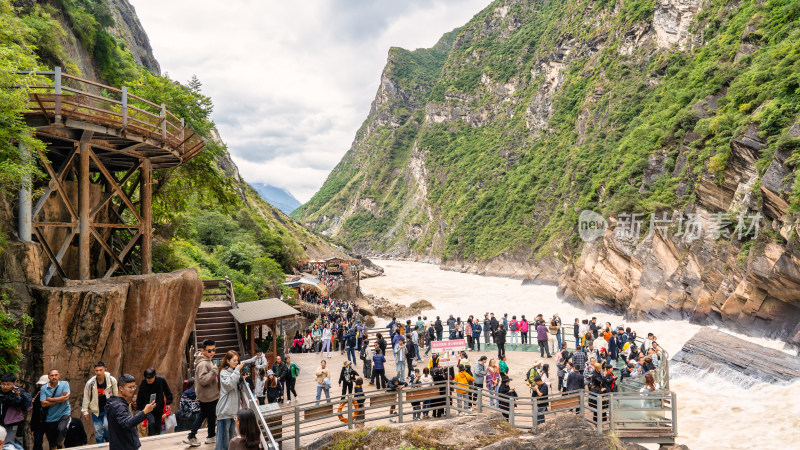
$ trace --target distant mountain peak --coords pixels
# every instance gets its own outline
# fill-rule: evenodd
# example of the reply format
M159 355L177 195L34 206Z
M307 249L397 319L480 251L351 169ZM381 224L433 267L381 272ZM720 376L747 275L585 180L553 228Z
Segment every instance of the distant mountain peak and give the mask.
M250 183L251 185L263 199L287 215L289 214L301 205L301 204L293 195L289 190L264 183Z

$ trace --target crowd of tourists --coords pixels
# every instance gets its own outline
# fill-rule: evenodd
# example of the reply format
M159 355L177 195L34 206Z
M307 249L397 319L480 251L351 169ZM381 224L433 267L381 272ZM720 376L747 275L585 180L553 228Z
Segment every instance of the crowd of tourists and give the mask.
M293 382L300 370L287 356L284 363L279 356L267 371L267 357L260 353L248 360L240 361L238 353L233 350L227 353L218 367L213 363L216 348L214 340L205 340L195 362L195 377L186 381L177 412L171 410L174 398L168 382L152 368L145 369L139 381L129 373L116 377L108 372L105 362L99 361L93 365L93 376L86 381L80 400L81 416L92 423L95 443L108 443L110 449L131 450L140 448L140 435L152 436L174 431L189 430L189 435L184 442L192 447L201 445L196 436L203 423L207 421L208 433L204 444L213 444L216 450L259 449L261 437L257 419L251 410L240 408L240 379L249 385L261 403L282 399L284 382L288 393L294 393ZM70 384L62 380L59 370L53 369L40 378L31 393L17 385L17 375L7 373L0 378L0 446L3 450L42 449L46 441L49 449L76 447L89 444L81 417L73 417ZM33 442L25 442L30 433Z
M296 330L291 342L290 353L320 353L325 352L329 358L332 351L340 351L343 355L347 349L348 355L355 364L355 351L360 348L361 341L366 328L359 314L359 308L354 302L329 298L314 291L301 291L301 299L314 305L317 316L313 323L303 330ZM351 338L357 339L354 343L349 342Z
M259 448L258 420L249 409L241 409L241 385L245 382L261 404L297 401L296 380L302 368L291 360L291 352L316 352L325 356L314 372L316 401L331 401L332 380L337 380L343 396L354 393L362 402L365 388L392 391L449 380L453 381L459 410L475 408L474 388L490 391L490 403L507 412L518 392L512 387L504 344L524 345L536 341L540 353L528 369L524 381L532 396L543 398L538 407L546 409L548 394L586 389L595 393L615 392L623 378L644 375L644 391L658 391L653 373L660 364L658 339L651 332L640 346L634 329L598 323L596 318L575 321L565 328L557 314L546 320L541 314L528 321L524 316L498 317L488 312L482 319L453 317L399 321L393 318L386 330L369 336L354 303L317 296L307 298L323 308L310 328L296 334L290 352L271 361L262 352L244 361L236 351L228 351L215 366L216 344L206 339L195 356L194 377L185 382L177 411L170 411L174 396L166 380L149 367L138 381L128 373L115 378L101 360L93 366L94 375L86 381L81 398L81 414L92 423L96 443L109 442L111 449L138 449L140 434L155 435L171 431L189 430L185 444L199 447L198 430L207 422L208 430L205 444L214 444L216 450ZM31 394L16 384L16 376L8 373L0 378L0 433L6 449L41 448L46 438L49 448L61 448L87 444L87 437L80 419L71 417L69 385L55 368L40 378ZM444 399L412 403L414 421L443 415ZM438 354L431 343L445 339L466 339L466 350L454 354ZM336 379L327 364L333 350L347 355ZM495 343L498 355L480 355L473 364L468 351L481 352L481 344ZM27 426L32 431L33 443L26 447ZM574 350L568 349L567 336L574 341ZM552 365L543 361L544 356L555 358Z
M599 394L617 391L619 383L627 377L644 375L643 391L655 391L659 389L653 374L659 364L659 345L651 332L640 346L636 343L637 333L629 327L598 323L597 318L575 320L572 326L565 327L557 314L546 320L540 313L529 322L524 315L498 318L487 312L481 321L473 316L463 319L451 316L443 322L438 316L432 322L419 315L416 322L392 320L388 326L388 335L375 334L373 343L368 338L352 340L352 345L357 345L361 362L361 374L357 369L357 362L348 357L341 369L338 380L342 395L363 393L366 385L381 390L394 391L409 386L429 386L438 381L450 380L454 382L459 406L476 409L475 399L468 387L485 389L498 395L490 395L490 402L507 412L517 394L511 383L505 348L506 343L524 345L536 341L540 355L526 371L525 383L533 397L540 397L540 413L547 409L547 398L551 393L584 390ZM468 351L480 351L481 342L496 344L497 357L480 356L473 365L466 350L454 355L431 352L431 343L445 339L465 339ZM332 375L325 359L315 371L317 405L323 393L329 401ZM435 401L414 405L413 420L441 416L443 407ZM553 365L543 362L544 355L555 360ZM574 350L569 350L567 339L574 339ZM427 364L418 364L431 353ZM544 422L544 414L539 414L537 421ZM388 357L396 364L392 371Z

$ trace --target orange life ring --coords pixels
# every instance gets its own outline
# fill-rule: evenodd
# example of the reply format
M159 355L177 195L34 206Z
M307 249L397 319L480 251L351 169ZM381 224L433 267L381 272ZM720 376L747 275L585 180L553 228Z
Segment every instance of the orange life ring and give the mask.
M342 402L341 404L340 402L337 412L339 413L338 417L340 421L344 423L348 423L348 419L346 416L346 410L347 402ZM352 401L353 409L355 410L359 408L358 402L354 400ZM357 413L355 411L354 414L354 420L355 418ZM342 414L343 410L345 411L345 414Z

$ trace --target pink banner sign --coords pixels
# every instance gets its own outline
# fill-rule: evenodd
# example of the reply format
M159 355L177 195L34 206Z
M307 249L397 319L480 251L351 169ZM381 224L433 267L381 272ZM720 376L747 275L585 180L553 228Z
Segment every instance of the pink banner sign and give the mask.
M435 341L431 342L431 352L438 353L450 352L455 351L461 351L466 349L466 339L456 339L454 340L449 340Z

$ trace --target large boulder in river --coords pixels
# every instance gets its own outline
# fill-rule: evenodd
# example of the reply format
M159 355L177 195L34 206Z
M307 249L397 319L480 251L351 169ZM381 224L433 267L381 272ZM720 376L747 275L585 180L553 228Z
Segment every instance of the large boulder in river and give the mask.
M782 351L764 347L738 338L734 336L709 328L703 328L683 346L681 350L672 357L671 361L688 365L700 370L719 374L724 377L729 378L732 373L737 375L737 379L742 379L742 375L752 380L751 384L758 382L778 383L782 382L787 383L800 379L800 359Z

